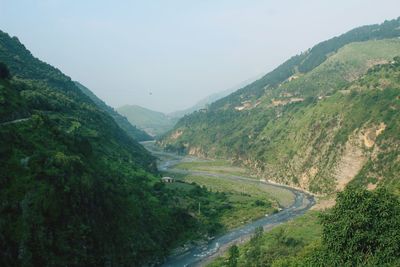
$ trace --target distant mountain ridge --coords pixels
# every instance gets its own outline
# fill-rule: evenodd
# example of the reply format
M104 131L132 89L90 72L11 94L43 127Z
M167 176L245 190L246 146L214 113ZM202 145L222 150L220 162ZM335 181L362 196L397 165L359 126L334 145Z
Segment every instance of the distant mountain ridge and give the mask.
M260 76L262 75L258 75L254 77L246 80L231 88L218 92L212 94L197 102L196 104L189 108L182 110L176 111L169 113L168 112L168 116L175 118L180 118L184 116L204 108L206 108L211 104L216 101L225 97L237 90L250 83L262 77Z
M138 105L125 105L118 108L117 107L117 111L124 116L127 117L130 123L137 126L148 134L154 137L163 135L168 131L172 129L176 122L182 117L189 114L202 109L207 108L211 104L216 101L226 96L250 82L256 80L256 78L252 78L240 83L236 86L226 90L212 94L203 99L199 101L193 106L189 108L169 113L164 113L145 108Z
M400 34L400 16L399 18L387 21L381 24L362 26L349 31L341 35L322 42L302 53L294 56L289 59L275 69L256 81L236 91L230 95L215 102L209 107L212 109L218 109L239 104L243 101L249 101L261 97L265 91L278 85L297 73L305 73L310 71L322 63L333 53L337 52L337 50L349 43L371 40L394 38L398 38Z
M162 134L173 128L178 118L174 118L167 115L161 112L155 111L136 105L126 105L121 107L117 108L118 113L119 113L126 117L131 124L135 125L150 135L154 137Z
M400 140L395 132L400 132L400 112L399 101L398 60L393 60L400 52L400 18L378 25L364 26L318 44L306 52L293 57L260 79L225 97L211 104L207 110L188 115L179 120L174 128L160 142L166 149L205 157L226 158L249 167L256 173L266 179L297 186L321 194L328 194L342 189L349 182L372 188L378 186L391 186L397 191L400 185L395 179L400 173L400 167L398 161Z

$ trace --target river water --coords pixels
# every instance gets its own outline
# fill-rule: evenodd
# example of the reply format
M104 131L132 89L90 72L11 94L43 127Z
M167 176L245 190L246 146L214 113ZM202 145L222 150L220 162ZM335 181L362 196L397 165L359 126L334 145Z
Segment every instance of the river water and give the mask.
M298 216L303 214L312 207L315 203L314 197L307 193L287 186L265 183L277 188L288 190L294 195L294 200L292 204L279 212L259 219L232 230L209 241L192 247L182 252L169 256L162 265L164 267L198 266L225 249L229 246L247 240L257 227L263 227L266 231L279 224L286 222ZM202 160L192 157L184 157L169 153L157 150L153 143L149 142L143 142L144 146L158 158L158 167L160 171L173 171L181 173L194 173L183 170L170 169L175 165L181 162L194 161L198 161ZM231 175L232 179L239 179L257 181L253 178L236 176ZM229 177L229 175L224 175L224 177Z

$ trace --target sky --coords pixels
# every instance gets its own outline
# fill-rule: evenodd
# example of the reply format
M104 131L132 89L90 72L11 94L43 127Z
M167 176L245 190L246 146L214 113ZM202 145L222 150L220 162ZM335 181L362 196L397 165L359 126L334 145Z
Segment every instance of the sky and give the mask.
M0 29L18 38L38 58L58 68L73 79L82 83L111 106L118 107L127 104L135 104L163 112L171 112L189 107L208 95L234 87L251 78L267 73L292 56L306 50L319 42L333 37L359 26L378 23L400 16L400 5L398 0L283 0L279 1L265 0L144 0L140 1L116 0L0 0Z

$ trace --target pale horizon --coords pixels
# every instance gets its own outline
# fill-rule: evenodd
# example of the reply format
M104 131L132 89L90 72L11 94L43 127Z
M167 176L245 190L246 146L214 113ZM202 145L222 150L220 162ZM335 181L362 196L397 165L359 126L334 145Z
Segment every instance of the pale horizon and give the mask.
M390 0L382 1L337 1L333 2L311 1L284 1L277 3L269 1L204 1L200 2L176 1L120 1L116 3L105 1L66 1L0 0L0 29L18 38L36 57L56 67L91 90L109 105L115 108L125 105L139 105L146 108L167 113L188 108L207 96L236 86L249 78L268 73L289 58L321 42L360 26L381 23L398 17L398 2Z

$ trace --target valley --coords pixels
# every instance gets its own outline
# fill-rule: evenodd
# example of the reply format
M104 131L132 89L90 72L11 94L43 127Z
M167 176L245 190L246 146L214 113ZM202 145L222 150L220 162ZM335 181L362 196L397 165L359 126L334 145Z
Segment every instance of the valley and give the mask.
M222 85L234 78L225 69L237 64L225 63L224 68L214 69L210 65L224 62L238 54L233 48L240 39L235 38L219 53L201 50L205 44L217 46L219 38L228 33L212 24L212 41L194 40L202 45L191 51L185 38L191 32L202 33L199 22L192 28L177 22L180 38L169 40L169 30L157 35L138 22L135 27L144 32L127 42L131 35L117 31L101 19L97 21L89 17L89 21L71 33L89 27L92 39L98 26L101 38L89 45L74 36L61 44L69 49L88 45L86 54L80 52L63 60L74 63L74 67L65 68L68 73L91 66L78 77L94 87L90 89L51 65L34 56L18 38L0 30L0 266L105 266L181 267L186 266L232 267L385 266L400 266L400 17L377 24L362 26L321 42L291 57L267 73L230 89L211 94L190 108L171 113L156 112L138 105L110 106L98 96L109 96L115 105L137 101L168 110L169 106L183 107L184 98L194 98L194 88L209 90L209 80L220 80ZM257 70L243 49L238 72L250 67ZM272 51L258 51L253 60L260 58L262 53L271 57L281 49L277 47ZM48 47L40 53L63 56L62 48L56 53ZM248 43L257 43L264 35L248 39ZM111 28L116 36L103 34ZM242 22L236 14L234 18L225 20ZM153 88L162 94L154 98ZM143 12L142 19L154 18ZM147 50L159 46L161 51ZM38 40L43 45L52 41ZM232 27L233 33L242 27Z
M384 182L392 179L394 173L385 175L386 179L362 180L358 174L363 171L374 177L382 176L382 170L398 170L398 162L394 160L383 162L379 158L394 153L399 144L395 128L399 128L398 83L395 57L400 55L400 39L384 38L387 29L390 37L400 22L396 20L386 24L370 26L372 29L359 28L315 46L306 53L295 56L257 81L212 104L206 111L193 113L179 120L174 129L158 141L167 151L175 151L208 158L227 159L236 164L247 168L260 178L301 188L320 195L333 194L343 189L348 183L356 181L365 185L375 186L378 181ZM381 28L382 40L368 40L371 36L356 35L357 30L364 34L370 30L377 34ZM304 67L309 58L323 56L319 63L309 69ZM328 54L319 53L335 46L336 50ZM349 36L356 38L353 42L345 43ZM387 125L391 125L392 130L388 130Z
M260 181L255 177L245 177L246 171L240 168L230 166L217 161L207 161L193 157L186 157L164 152L157 147L154 142L142 142L144 146L158 158L158 168L169 176L175 175L176 183L166 185L174 187L181 182L188 183L194 182L215 191L231 195L235 198L240 197L245 197L244 201L235 201L233 210L229 211L228 217L222 218L221 222L228 231L211 238L208 242L184 247L181 251L167 258L167 261L161 266L194 266L226 251L231 244L246 242L257 227L269 230L276 226L303 214L315 204L314 196L289 187ZM262 203L268 196L275 204L274 211L263 204L258 211L253 211L251 206L243 206L243 204ZM222 174L221 169L214 167L224 165Z

